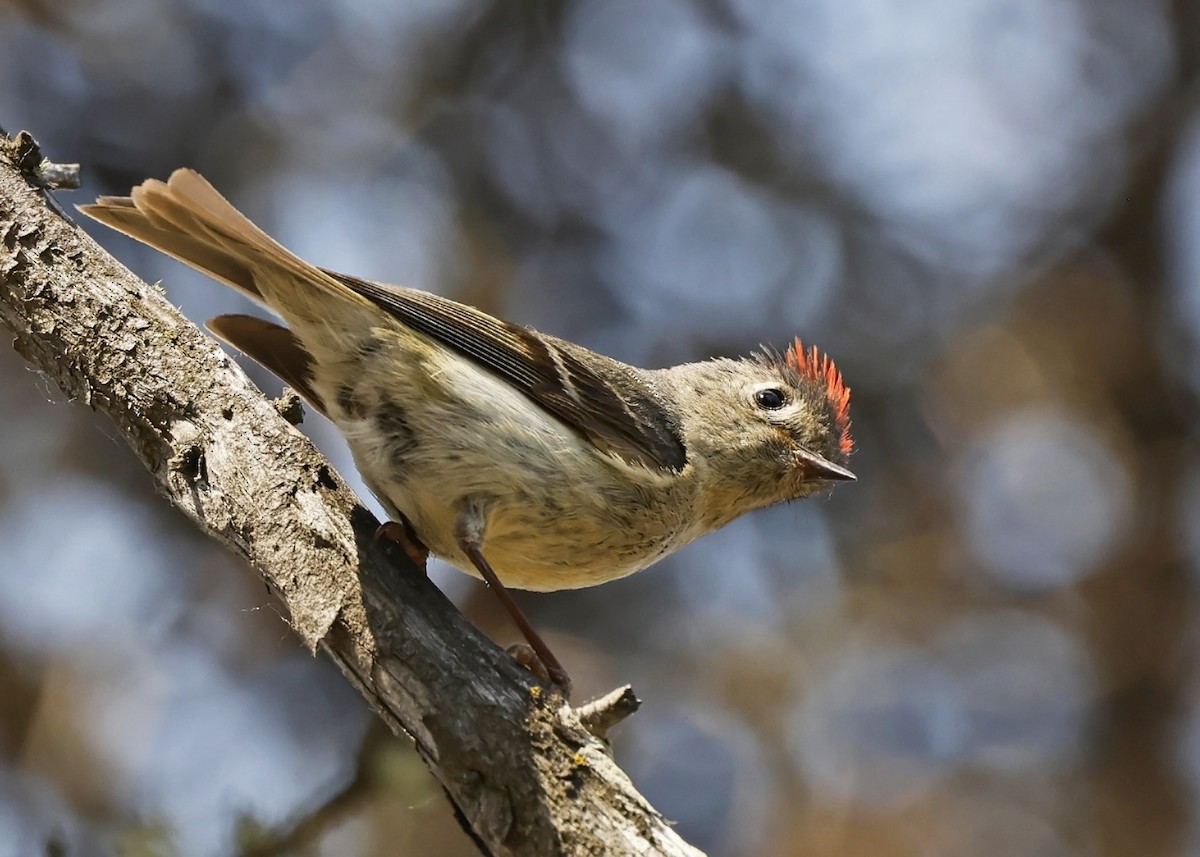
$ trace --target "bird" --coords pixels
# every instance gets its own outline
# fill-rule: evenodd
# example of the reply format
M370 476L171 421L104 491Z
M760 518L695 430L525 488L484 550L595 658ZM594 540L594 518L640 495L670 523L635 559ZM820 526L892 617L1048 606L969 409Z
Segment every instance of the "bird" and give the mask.
M285 324L245 314L221 314L206 324L215 335L277 375L344 434L361 476L390 518L386 531L422 563L429 551L489 584L532 648L524 662L567 691L571 677L513 600L507 589L550 591L596 585L632 574L752 510L813 495L857 478L846 466L852 451L849 390L832 359L795 338L784 351L766 348L740 358L720 357L658 369L637 368L563 339L494 317L476 308L420 289L384 284L314 266L281 245L247 218L196 171L178 168L166 181L147 179L125 196L102 196L79 211L196 269L273 311Z

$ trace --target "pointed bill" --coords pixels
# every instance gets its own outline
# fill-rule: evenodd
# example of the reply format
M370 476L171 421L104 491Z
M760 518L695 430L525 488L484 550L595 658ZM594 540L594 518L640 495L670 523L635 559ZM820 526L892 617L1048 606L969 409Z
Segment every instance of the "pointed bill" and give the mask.
M805 481L856 481L857 477L849 470L816 454L801 450L797 454L804 472Z

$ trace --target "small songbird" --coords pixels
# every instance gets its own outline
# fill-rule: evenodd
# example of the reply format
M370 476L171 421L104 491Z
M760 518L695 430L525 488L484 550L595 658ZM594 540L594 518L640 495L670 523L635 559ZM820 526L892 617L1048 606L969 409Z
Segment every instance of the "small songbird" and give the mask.
M410 551L428 549L461 569L481 577L495 590L553 680L566 687L568 676L512 600L504 587L546 591L584 587L630 575L748 511L828 490L832 483L856 479L845 466L851 447L848 389L831 359L795 340L788 349L646 371L428 292L373 282L312 266L280 245L239 212L198 173L181 168L165 182L149 179L125 197L102 197L80 211L191 266L269 307L287 322L288 328L250 315L221 315L207 323L212 332L280 377L344 432L361 475L394 522L402 523Z

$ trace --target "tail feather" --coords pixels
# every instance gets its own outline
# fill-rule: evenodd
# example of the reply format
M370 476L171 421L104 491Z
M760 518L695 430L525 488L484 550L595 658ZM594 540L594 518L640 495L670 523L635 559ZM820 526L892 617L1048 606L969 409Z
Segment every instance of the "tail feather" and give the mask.
M131 191L131 205L145 214L152 225L186 234L204 236L213 244L232 254L255 254L290 267L310 267L272 239L239 211L198 174L189 170L176 170L166 183L155 180L148 180Z
M262 231L195 171L180 168L165 182L151 179L134 188L129 197L101 196L95 204L78 206L79 211L121 232L147 244L271 307L293 321L311 321L327 317L329 299L303 292L314 288L360 306L367 302L332 277L292 253Z
M106 206L105 201L110 198L102 198L96 204L78 207L83 213L123 233L139 240L261 302L263 299L256 286L251 271L242 260L202 240L151 224L144 214L132 208Z
M256 284L251 267L243 254L228 251L223 242L213 242L209 236L210 232L176 213L175 218L164 216L156 202L153 186L168 187L161 182L151 180L134 189L131 197L101 196L92 204L76 206L82 213L122 233L141 241L261 302L263 298Z

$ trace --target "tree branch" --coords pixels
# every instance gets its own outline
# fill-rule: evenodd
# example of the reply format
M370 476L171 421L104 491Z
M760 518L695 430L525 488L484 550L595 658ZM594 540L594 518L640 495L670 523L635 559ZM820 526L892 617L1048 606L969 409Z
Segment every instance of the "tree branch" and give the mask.
M697 855L636 790L557 691L546 689L471 626L401 552L373 542L376 521L306 438L292 427L215 343L179 314L157 291L130 273L49 204L27 166L35 161L24 149L17 169L15 141L0 137L0 322L13 332L15 350L49 376L68 395L108 415L153 477L159 491L207 533L250 562L284 603L294 628L309 649L323 648L394 733L406 732L487 853L510 855Z

